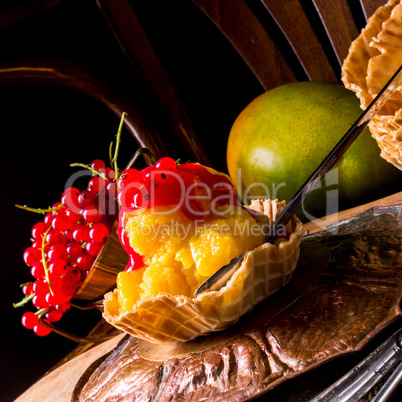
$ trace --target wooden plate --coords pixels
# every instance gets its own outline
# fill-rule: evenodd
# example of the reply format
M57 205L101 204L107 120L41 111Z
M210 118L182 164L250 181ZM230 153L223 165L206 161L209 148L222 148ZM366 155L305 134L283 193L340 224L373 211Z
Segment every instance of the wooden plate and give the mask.
M299 375L334 358L360 349L377 333L401 315L400 304L402 292L402 234L401 207L388 208L377 208L333 226L324 232L306 237L302 244L301 260L294 276L287 286L230 329L207 337L201 337L191 342L168 345L156 345L127 336L109 355L92 364L78 382L73 395L73 401L126 399L133 400L140 396L144 400L192 400L206 398L240 401L261 395L284 381ZM332 257L327 267L329 249Z

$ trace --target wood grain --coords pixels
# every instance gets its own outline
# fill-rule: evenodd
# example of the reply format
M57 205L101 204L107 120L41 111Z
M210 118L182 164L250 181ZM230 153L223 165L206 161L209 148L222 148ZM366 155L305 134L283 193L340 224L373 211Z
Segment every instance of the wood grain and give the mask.
M388 1L386 0L360 0L361 5L366 19L366 21L372 16L378 7L385 5Z
M11 64L9 66L3 63L0 69L0 85L5 85L27 83L45 84L54 86L71 88L89 96L102 104L120 119L123 112L127 113L125 120L125 126L137 142L138 146L148 148L156 158L167 154L166 146L161 139L159 134L153 123L144 119L139 113L137 108L127 97L124 93L105 77L95 71L90 67L70 61L60 61L46 60L36 61L30 60L21 62L18 67Z
M398 205L402 204L402 192L400 192L389 196L363 205L335 213L327 216L304 224L304 230L310 234L322 231L326 227L337 222L348 219L364 212L372 208L377 207L384 207Z
M81 355L67 362L63 365L54 370L40 380L15 400L21 402L30 402L34 401L49 402L70 402L72 393L75 386L79 379L91 363L95 361L102 356L107 353L115 347L123 337L123 335L119 335L114 338L99 345L87 351Z
M282 31L291 45L305 72L309 80L313 81L337 83L338 82L334 71L325 53L323 46L314 29L300 2L296 0L281 2L274 0L264 0L265 7L279 25ZM344 21L341 15L337 17L342 23Z
M348 54L350 43L357 37L359 33L354 21L353 16L346 0L334 0L330 2L323 0L314 0L314 4L321 19L326 31L339 65L339 69L342 65L344 60Z
M338 226L337 233L327 232L320 236L310 237L302 243L300 260L292 279L284 288L261 304L231 328L183 344L169 345L155 345L129 337L107 357L89 368L75 389L73 401L121 400L193 401L199 399L242 401L264 393L283 382L337 357L358 351L383 329L401 315L400 304L402 293L402 222L399 217L398 211L362 217Z
M297 81L296 77L272 39L266 31L257 17L243 0L224 0L220 1L212 0L194 0L194 2L217 26L233 45L246 62L257 78L265 90L267 90L284 83Z

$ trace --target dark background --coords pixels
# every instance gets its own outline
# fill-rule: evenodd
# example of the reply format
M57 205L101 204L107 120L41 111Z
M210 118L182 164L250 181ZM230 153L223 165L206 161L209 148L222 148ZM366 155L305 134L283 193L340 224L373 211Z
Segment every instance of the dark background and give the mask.
M0 113L2 182L0 203L1 219L0 264L2 320L0 364L0 400L13 400L77 345L73 342L53 333L42 339L20 325L20 319L26 308L14 309L11 304L23 298L19 284L31 280L30 270L22 260L23 251L30 245L30 229L42 216L15 208L15 204L45 208L59 200L67 179L76 170L68 165L74 162L89 163L96 158L108 159L108 148L118 128L119 118L94 99L73 89L58 86L30 83L3 83L0 87ZM236 116L262 89L238 55L210 21L192 3L185 1L159 2L140 2L144 26L154 26L153 39L165 65L186 102L192 123L207 144L216 166L222 170L226 170L225 154L227 135ZM73 0L57 4L0 30L0 66L15 66L48 60L75 62L98 71L118 87L123 86L133 102L145 108L152 115L153 107L147 103L143 90L100 12L93 1ZM73 309L58 322L59 327L80 335L86 335L100 318L100 312L81 312ZM119 160L123 167L137 148L137 144L125 129ZM0 5L0 18L14 2L9 1ZM172 149L173 158L186 158L181 149Z
M76 90L49 84L0 82L0 108L1 162L2 172L0 208L2 226L0 245L0 304L4 312L1 336L0 369L0 400L12 401L77 345L73 342L53 333L42 339L21 326L20 319L25 309L14 309L11 304L20 300L22 295L19 285L31 279L30 272L22 260L23 251L30 245L30 230L34 223L41 220L41 216L15 208L15 204L46 208L59 200L67 179L75 170L68 165L74 162L88 163L97 158L108 159L109 144L113 140L120 118L94 99ZM216 27L189 0L135 2L138 15L165 67L170 75L184 102L192 124L201 139L217 169L226 171L226 143L230 128L239 112L263 90L242 59ZM86 0L53 1L54 5L8 25L4 17L11 6L30 2L7 0L0 4L0 68L52 60L58 63L79 64L102 75L116 88L124 92L136 107L163 130L172 157L186 160L187 156L170 135L169 129L130 65L94 1ZM100 319L100 313L71 310L57 325L78 335L86 335ZM128 131L124 130L119 162L121 167L125 165L138 147ZM296 379L294 386L301 386Z

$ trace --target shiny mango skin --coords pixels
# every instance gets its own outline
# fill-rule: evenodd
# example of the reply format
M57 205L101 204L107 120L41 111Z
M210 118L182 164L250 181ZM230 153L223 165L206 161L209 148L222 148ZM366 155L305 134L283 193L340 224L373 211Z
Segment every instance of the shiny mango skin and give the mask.
M362 113L358 100L354 93L346 89L341 85L310 82L299 82L282 85L264 93L252 101L239 115L231 128L227 148L227 159L228 171L243 202L247 203L247 187L252 186L248 194L252 196L267 196L266 192L270 191L267 198L289 200L313 172L322 160ZM402 173L380 157L380 150L367 127L341 159L335 171L322 182L321 188L313 192L305 206L305 212L314 217L319 217L331 212L331 208L346 208L376 199L387 194L384 190L388 188L388 194L402 178ZM299 217L310 219L304 212Z

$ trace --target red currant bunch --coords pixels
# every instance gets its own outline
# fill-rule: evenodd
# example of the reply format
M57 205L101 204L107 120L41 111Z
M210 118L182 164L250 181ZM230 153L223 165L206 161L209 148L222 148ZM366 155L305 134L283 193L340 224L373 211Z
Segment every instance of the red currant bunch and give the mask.
M94 173L86 188L81 191L74 187L67 188L62 195L60 200L47 210L24 208L45 214L43 220L35 224L31 229L32 243L23 253L23 260L30 269L33 280L21 286L24 296L23 300L13 306L18 307L31 301L37 312L25 312L22 317L22 326L33 330L37 335L42 336L49 334L51 330L40 323L38 317L39 313L45 309L53 307L46 315L45 321L49 323L58 321L71 305L71 300L81 286L108 237L111 228L118 214L117 195L117 182L115 178L115 171L107 167L102 160L96 159L89 165L83 165Z

